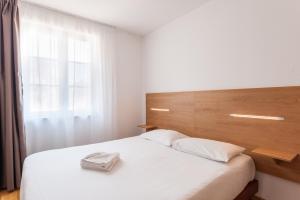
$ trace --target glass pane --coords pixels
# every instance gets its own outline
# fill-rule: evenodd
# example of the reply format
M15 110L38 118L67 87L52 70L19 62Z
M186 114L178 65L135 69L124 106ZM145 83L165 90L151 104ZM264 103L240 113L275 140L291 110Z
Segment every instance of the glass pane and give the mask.
M40 33L38 36L38 56L40 57L56 59L58 56L58 42L57 37L54 36L56 35L52 35L45 33Z
M39 59L39 63L38 64L40 68L40 84L57 85L59 84L58 64L55 60L45 59Z
M29 59L28 70L27 70L29 78L29 84L38 84L40 83L39 72L40 71L39 68L37 61L37 57L30 57Z
M69 86L84 86L86 87L90 85L91 79L91 72L90 65L81 63L69 62L69 69L68 76Z
M86 63L90 63L91 61L91 44L87 41L71 38L69 38L68 41L68 59L69 61Z
M41 111L55 111L59 110L59 87L43 86L42 86L40 91L41 97Z
M75 75L75 63L73 62L69 62L68 65L68 82L69 86L73 86L74 85Z
M37 56L38 54L38 43L37 36L36 32L31 30L25 29L21 32L22 36L21 34L22 39L21 40L21 45L22 55L29 56ZM23 25L25 26L26 25L30 26L31 25L27 23Z
M76 113L86 113L90 112L91 101L90 94L90 90L89 88L75 87L70 87L69 90L69 110L70 110Z
M58 85L59 83L58 64L56 60L44 58L32 57L30 59L30 65L29 63L30 69L29 76L30 84L35 84L54 85Z
M74 111L74 91L73 87L69 87L68 92L69 93L68 96L68 108L70 111Z
M59 87L45 86L39 86L31 85L29 91L30 89L30 111L33 112L39 112L58 111L59 109Z
M30 86L29 89L28 94L29 92L29 103L30 109L28 109L32 112L36 112L40 111L40 103L39 86Z

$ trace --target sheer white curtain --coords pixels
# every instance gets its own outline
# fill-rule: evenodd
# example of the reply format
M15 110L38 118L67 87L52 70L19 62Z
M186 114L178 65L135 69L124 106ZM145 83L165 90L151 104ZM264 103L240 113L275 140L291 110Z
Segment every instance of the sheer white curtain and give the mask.
M24 104L24 113L27 145L29 154L44 150L98 142L114 138L115 105L114 62L115 58L114 49L114 28L103 25L30 4L23 3L21 13L21 45Z

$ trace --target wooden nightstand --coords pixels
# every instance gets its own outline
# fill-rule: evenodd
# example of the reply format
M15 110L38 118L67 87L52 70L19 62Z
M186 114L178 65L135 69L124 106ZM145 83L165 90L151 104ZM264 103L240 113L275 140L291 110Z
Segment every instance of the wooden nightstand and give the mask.
M268 157L269 157L275 160L276 163L281 162L286 162L290 163L299 155L296 153L288 152L276 150L265 148L257 148L252 151L253 153Z
M144 129L145 129L146 132L156 129L158 127L151 125L142 124L137 126L137 127Z

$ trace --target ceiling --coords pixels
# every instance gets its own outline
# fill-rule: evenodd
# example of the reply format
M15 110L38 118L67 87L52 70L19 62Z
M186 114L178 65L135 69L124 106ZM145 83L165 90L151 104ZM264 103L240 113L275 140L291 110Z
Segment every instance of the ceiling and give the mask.
M90 19L115 26L137 34L145 35L146 34L184 14L198 7L208 0L24 0L24 1L33 3L58 10Z

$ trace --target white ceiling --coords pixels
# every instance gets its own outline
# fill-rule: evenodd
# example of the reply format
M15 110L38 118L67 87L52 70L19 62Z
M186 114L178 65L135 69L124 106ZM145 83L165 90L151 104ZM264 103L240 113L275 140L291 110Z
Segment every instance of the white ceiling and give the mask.
M134 33L143 35L146 34L184 14L198 7L207 0L23 0L25 1L33 3L65 12L83 17L118 27Z

